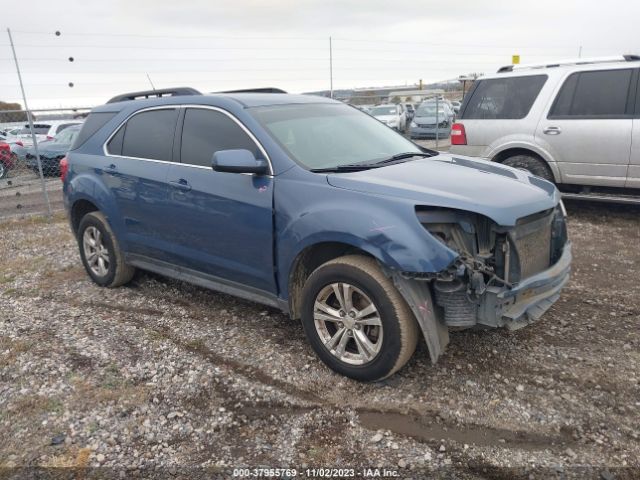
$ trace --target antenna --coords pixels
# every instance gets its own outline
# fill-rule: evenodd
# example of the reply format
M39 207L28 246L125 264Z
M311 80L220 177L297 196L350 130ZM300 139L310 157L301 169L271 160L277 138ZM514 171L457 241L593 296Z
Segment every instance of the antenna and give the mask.
M146 75L153 90L156 91L156 89L153 83L149 74L147 72Z

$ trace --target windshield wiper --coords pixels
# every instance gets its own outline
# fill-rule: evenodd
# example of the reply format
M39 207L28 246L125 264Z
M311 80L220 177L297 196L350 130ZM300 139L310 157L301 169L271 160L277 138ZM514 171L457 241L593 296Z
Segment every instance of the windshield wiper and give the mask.
M331 167L319 168L314 169L310 169L310 171L315 173L324 172L352 172L364 170L374 168L378 168L382 165L372 164L346 164L344 165L339 165Z
M382 167L382 166L394 163L399 163L403 160L414 157L430 157L435 155L431 153L421 152L404 152L378 161L352 164L336 165L338 166L313 169L309 170L316 173L321 172L351 172Z
M394 155L388 158L376 162L376 164L382 164L410 158L415 157L430 157L434 154L423 152L405 152L407 153L402 153Z

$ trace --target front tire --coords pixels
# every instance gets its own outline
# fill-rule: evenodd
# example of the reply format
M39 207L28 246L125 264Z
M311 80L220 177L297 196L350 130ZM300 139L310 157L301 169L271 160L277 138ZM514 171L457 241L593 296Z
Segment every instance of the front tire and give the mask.
M369 257L358 255L349 255L332 260L322 265L309 276L302 291L302 322L305 333L312 347L324 363L336 372L359 381L379 381L392 375L404 366L411 357L417 345L418 333L417 323L410 309L390 279L386 277L375 260Z
M533 156L527 155L515 155L517 156L510 157L503 161L503 164L515 168L523 170L540 177L553 183L554 181L553 175L546 163L542 160Z
M78 228L77 239L79 245L81 258L86 271L95 283L103 287L116 287L126 284L132 279L136 269L124 263L124 255L114 234L105 216L100 212L90 212L83 217Z

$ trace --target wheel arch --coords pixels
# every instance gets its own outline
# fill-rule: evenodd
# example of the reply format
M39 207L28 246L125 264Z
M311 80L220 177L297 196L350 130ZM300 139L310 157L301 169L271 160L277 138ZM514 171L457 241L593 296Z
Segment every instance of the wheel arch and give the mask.
M301 292L307 279L311 273L324 263L339 257L351 254L358 254L369 257L376 258L374 255L352 244L336 241L324 241L307 246L298 254L293 261L288 278L288 297L289 313L292 319L299 319L301 315Z
M544 163L550 170L554 178L555 183L560 183L560 173L555 162L554 162L544 153L528 146L511 146L500 150L490 153L489 158L496 163L502 163L509 158L520 155L527 155L538 159Z
M97 205L91 201L83 198L82 198L75 201L72 205L70 211L70 220L72 228L74 234L77 234L80 223L83 217L87 214L96 211L100 211Z

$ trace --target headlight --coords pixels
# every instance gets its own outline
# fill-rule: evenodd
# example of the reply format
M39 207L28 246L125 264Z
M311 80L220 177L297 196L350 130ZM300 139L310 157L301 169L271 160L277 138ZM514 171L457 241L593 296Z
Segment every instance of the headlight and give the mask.
M417 126L417 124L413 121L411 121L410 126L414 128L418 127Z

